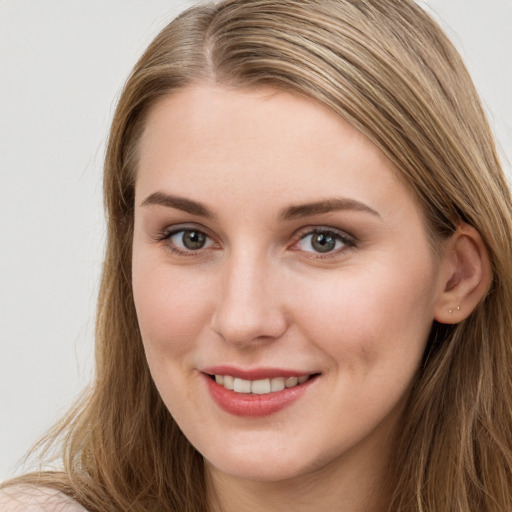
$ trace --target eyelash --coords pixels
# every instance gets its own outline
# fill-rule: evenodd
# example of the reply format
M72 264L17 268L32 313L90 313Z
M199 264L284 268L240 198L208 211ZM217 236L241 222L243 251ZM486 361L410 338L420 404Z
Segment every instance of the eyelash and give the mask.
M165 247L173 253L179 256L190 257L199 255L204 248L195 251L193 250L184 250L171 243L168 243L174 235L184 232L203 234L208 240L214 240L205 231L192 226L176 226L178 227L165 228L156 235L155 240L165 245Z
M298 235L297 241L292 244L291 248L298 246L300 242L309 236L320 235L333 238L337 242L342 242L343 247L323 253L315 251L302 251L308 254L307 258L320 259L327 259L339 257L341 253L342 253L349 249L356 247L356 241L354 237L340 230L330 227L308 227L301 230L301 231Z
M343 252L357 245L355 238L340 230L330 227L308 227L303 229L293 238L297 239L288 247L293 250L300 251L300 248L295 249L303 240L309 236L320 235L331 237L337 242L341 242L344 246L324 253L313 251L301 251L307 254L307 258L320 259L328 259L337 257ZM173 236L180 233L196 233L204 235L208 239L213 241L213 238L208 235L205 231L192 226L176 226L178 227L165 228L156 235L155 240L165 245L167 249L178 256L191 257L199 255L206 249L203 247L197 250L184 250L173 244L168 243Z

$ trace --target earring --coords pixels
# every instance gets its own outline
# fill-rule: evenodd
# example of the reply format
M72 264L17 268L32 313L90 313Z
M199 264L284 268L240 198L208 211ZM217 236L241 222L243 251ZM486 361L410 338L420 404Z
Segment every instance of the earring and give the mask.
M452 309L450 309L448 313L450 314L448 315L453 315L454 311L460 311L461 307L460 309L460 306L458 306L454 309L456 310Z

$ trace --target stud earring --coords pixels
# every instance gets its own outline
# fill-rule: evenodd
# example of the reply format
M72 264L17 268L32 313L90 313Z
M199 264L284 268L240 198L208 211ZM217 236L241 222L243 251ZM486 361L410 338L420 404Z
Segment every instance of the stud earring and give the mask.
M458 306L454 309L450 309L448 313L450 314L448 315L453 315L454 313L454 311L460 311L461 307L460 309L460 306Z

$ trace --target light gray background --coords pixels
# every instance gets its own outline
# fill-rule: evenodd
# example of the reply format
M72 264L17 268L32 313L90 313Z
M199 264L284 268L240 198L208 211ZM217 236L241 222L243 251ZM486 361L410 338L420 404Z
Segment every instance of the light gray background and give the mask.
M0 480L14 475L16 464L31 444L62 415L92 375L94 312L102 256L104 235L101 190L101 167L108 127L118 94L131 66L158 30L178 12L194 2L179 0L0 0ZM482 95L504 155L512 158L512 0L430 0L419 2L435 13L461 51ZM510 177L510 163L505 165Z

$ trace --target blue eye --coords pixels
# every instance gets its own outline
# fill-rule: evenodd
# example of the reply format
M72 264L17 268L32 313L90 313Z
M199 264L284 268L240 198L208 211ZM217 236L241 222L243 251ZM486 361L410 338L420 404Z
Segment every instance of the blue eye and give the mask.
M336 232L328 230L319 230L307 234L300 239L298 243L298 247L305 252L314 252L322 254L328 253L339 250L350 244L349 240Z
M211 247L215 243L206 234L198 230L190 229L183 229L169 234L166 238L171 243L174 248L183 251L190 251L192 252Z

